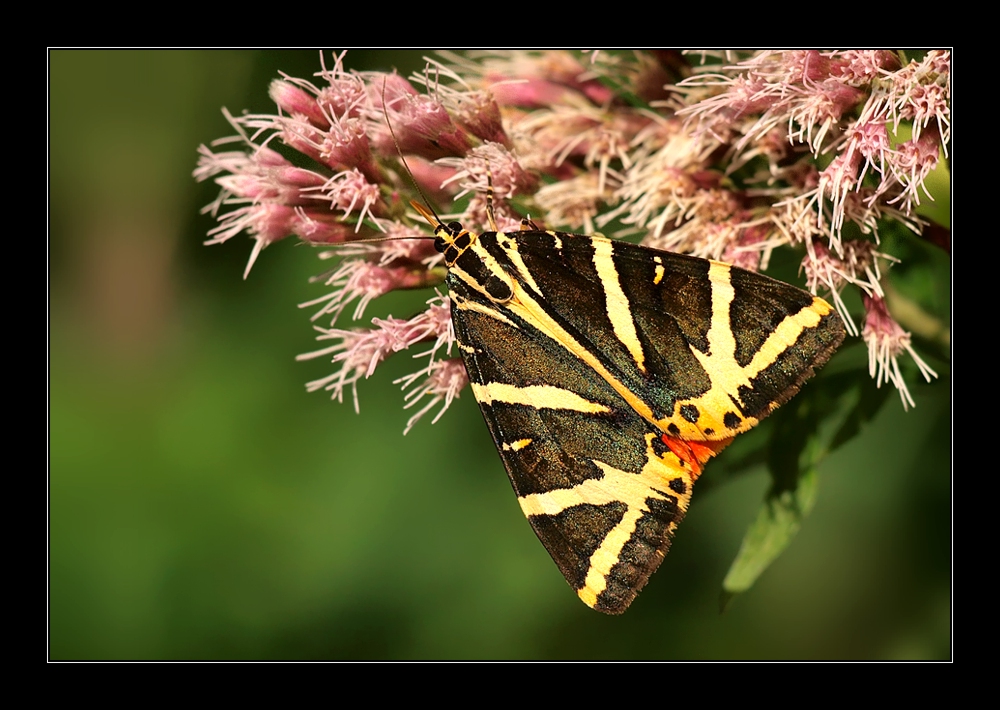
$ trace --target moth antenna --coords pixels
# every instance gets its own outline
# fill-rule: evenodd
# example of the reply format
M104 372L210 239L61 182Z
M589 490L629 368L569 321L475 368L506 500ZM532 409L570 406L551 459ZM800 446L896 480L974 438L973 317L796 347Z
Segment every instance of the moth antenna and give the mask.
M405 170L411 182L423 201L423 205L418 205L415 201L411 201L411 205L430 223L435 226L443 224L415 179L406 161L394 132L387 110L385 96L387 80L384 76L382 90L382 107L385 120L398 155Z
M425 235L420 236L405 237L373 237L362 239L352 240L341 243L323 246L340 247L348 247L359 244L375 244L398 241L425 240L434 239L434 237ZM420 204L413 202L414 205Z

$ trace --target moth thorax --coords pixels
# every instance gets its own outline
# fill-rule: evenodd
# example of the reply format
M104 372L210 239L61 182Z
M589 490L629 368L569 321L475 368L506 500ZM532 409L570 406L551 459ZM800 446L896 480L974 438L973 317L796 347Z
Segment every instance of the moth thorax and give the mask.
M513 290L511 284L507 281L492 273L485 281L483 285L487 294L494 302L503 303L509 302L513 297Z

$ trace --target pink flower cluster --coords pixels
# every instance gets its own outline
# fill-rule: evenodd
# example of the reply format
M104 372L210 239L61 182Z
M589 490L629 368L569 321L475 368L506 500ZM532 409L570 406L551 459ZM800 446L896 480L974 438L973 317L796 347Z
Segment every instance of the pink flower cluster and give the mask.
M453 335L447 298L433 297L424 312L411 319L374 319L367 329L345 330L334 327L345 308L358 321L370 300L396 289L439 286L447 274L422 221L407 205L419 197L406 172L439 206L456 199L455 218L474 231L487 228L485 193L489 172L499 228L514 230L527 215L537 224L587 233L606 228L644 233L644 244L726 261L751 269L764 268L775 246L804 245L804 270L811 290L830 294L853 334L859 333L840 294L848 284L861 290L867 312L863 333L872 358L872 377L899 387L904 405L913 405L895 358L907 351L927 379L935 375L912 350L908 335L889 315L880 283L877 221L895 218L918 233L924 224L913 212L949 138L949 53L933 51L906 65L895 52L762 52L736 63L727 57L709 67L690 68L677 53L594 54L589 57L561 51L442 55L409 80L395 74L350 72L344 68L342 53L309 80L284 76L270 85L276 113L227 116L237 135L201 147L196 179L214 179L222 191L206 209L219 220L207 243L221 243L244 231L255 241L246 273L265 247L290 235L312 245L341 245L322 254L342 261L322 278L330 292L305 306L315 307L319 341L334 343L305 357L330 356L338 369L308 386L341 398L350 387L357 407L357 383L392 353L424 346L427 363L402 381L408 406L424 403L407 427L436 405L443 411L468 382L460 360L452 356ZM854 223L863 238L844 238L845 224Z

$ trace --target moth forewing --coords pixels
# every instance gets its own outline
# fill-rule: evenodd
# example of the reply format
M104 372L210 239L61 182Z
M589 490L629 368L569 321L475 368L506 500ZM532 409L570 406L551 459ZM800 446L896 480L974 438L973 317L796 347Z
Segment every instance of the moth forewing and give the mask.
M437 249L445 255L455 331L473 390L525 515L570 585L587 605L607 613L622 613L659 565L688 506L692 489L704 463L739 433L746 431L794 394L841 342L845 329L828 303L792 286L729 265L599 238L533 229L473 234L457 223L443 224L427 209L416 207L434 228Z

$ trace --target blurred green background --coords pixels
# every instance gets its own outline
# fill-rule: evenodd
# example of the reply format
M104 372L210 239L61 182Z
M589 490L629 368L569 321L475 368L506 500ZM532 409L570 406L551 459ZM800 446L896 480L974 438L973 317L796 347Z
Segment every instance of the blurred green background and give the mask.
M294 355L314 349L308 313L295 305L324 293L307 279L325 268L309 248L282 242L265 251L246 282L240 277L252 243L243 235L222 246L201 245L214 222L198 212L218 191L191 178L198 144L232 133L219 109L271 111L266 88L280 70L304 78L320 66L316 52L54 51L50 57L50 656L55 659L214 658L452 659L617 658L682 659L823 658L938 659L950 657L951 605L950 381L946 363L927 355L944 376L931 385L911 384L918 407L904 414L895 393L861 435L829 457L822 467L818 503L794 543L751 590L719 613L720 584L769 483L762 468L698 495L666 561L626 615L611 619L579 603L525 522L471 394L466 393L435 426L426 418L405 438L402 395L391 380L414 369L409 361L389 362L360 387L361 412L305 391L304 382L330 372L329 362L295 363ZM419 53L351 52L347 66L407 71L422 67ZM432 293L422 291L375 304L366 316L412 316ZM932 255L934 290L948 294L947 261Z

